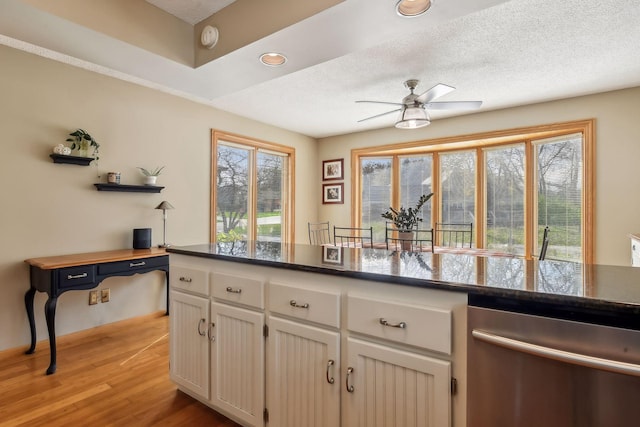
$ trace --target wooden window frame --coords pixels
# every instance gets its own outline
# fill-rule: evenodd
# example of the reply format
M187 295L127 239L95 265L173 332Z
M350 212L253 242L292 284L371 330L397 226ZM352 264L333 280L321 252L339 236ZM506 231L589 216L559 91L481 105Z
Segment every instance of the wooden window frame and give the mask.
M482 197L484 197L484 157L483 148L524 143L526 160L525 169L525 259L534 258L533 229L531 223L534 213L534 196L531 187L535 181L533 166L533 142L542 139L577 133L582 133L583 165L582 178L583 182L582 209L583 214L582 229L582 262L588 264L594 263L595 245L595 118L573 121L487 132L385 145L355 149L351 150L351 169L353 188L351 195L352 216L351 221L354 227L360 226L361 210L361 179L360 158L365 157L392 157L392 189L392 206L398 206L398 156L433 153L432 171L438 171L440 164L439 153L453 151L476 149L476 192L475 215L479 220L474 227L475 240L478 247L485 247L485 209ZM440 188L439 174L435 173L432 180L432 187L435 192L432 202L432 221L436 221L440 216L441 201L439 192L434 189Z
M275 143L212 129L211 134L211 164L210 187L210 242L215 244L216 240L217 184L216 180L217 174L217 151L219 140L223 146L225 142L244 147L252 151L250 164L255 165L258 151L276 153L287 157L288 162L286 174L287 182L283 190L283 210L282 243L291 243L295 241L295 196L295 179L295 148ZM249 203L249 210L255 213L257 209L257 192L254 188L250 188ZM250 235L248 235L248 240L255 241L257 231L256 227L251 227ZM255 177L252 175L250 187L255 185Z

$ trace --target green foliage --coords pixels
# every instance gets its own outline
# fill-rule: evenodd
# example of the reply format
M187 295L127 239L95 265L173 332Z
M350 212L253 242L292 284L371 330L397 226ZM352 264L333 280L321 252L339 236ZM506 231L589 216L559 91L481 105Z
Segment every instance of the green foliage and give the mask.
M161 166L163 167L157 167L154 169L149 170L141 167L137 167L141 172L143 175L148 176L156 176L160 175L165 166Z
M99 159L98 155L100 144L89 134L85 130L81 129L78 129L68 135L74 138L67 138L66 141L68 142L72 142L71 148L72 150L77 149L87 149L90 147L94 147L93 154L94 158L97 160Z
M398 230L411 230L423 219L418 216L421 208L433 195L433 193L420 196L415 208L411 207L407 209L401 206L399 210L397 210L392 207L380 216L386 219L392 221Z
M216 237L216 241L219 242L231 242L244 240L243 234L239 232L234 229L226 233L218 233Z

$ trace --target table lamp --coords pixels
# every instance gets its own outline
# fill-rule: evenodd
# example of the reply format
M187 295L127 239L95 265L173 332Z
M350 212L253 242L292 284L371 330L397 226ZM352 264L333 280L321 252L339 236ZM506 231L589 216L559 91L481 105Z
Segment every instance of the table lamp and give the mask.
M166 201L162 201L159 205L154 208L157 209L161 209L163 212L163 243L158 247L165 248L169 246L166 242L166 226L167 214L167 210L171 209L175 209L174 208L170 203Z

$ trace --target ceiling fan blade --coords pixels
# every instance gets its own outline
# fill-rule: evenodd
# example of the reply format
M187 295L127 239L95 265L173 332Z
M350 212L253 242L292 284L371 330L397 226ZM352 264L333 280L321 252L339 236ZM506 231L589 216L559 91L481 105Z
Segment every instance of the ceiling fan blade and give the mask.
M354 102L358 103L367 103L384 104L391 105L402 106L405 104L401 103L393 102L375 101L364 100L361 100L357 101Z
M402 111L401 107L400 109L398 109L390 111L376 115L362 119L357 121L358 123L383 116L397 112ZM402 105L401 103L400 105Z
M417 97L416 100L421 103L428 103L433 100L437 98L452 92L456 88L443 84L439 83Z
M482 101L451 101L447 102L433 102L425 104L425 108L431 110L441 110L456 109L467 110L480 108Z

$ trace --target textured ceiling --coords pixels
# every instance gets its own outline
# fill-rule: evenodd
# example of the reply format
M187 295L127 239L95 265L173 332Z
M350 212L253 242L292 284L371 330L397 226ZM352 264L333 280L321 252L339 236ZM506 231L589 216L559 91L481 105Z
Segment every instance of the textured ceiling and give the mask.
M4 0L0 6L0 42L12 46L214 106L220 109L317 138L393 126L395 114L359 123L360 119L388 111L390 106L354 103L362 99L398 102L408 93L402 83L409 78L419 78L418 94L439 82L458 88L438 101L482 100L485 111L636 86L640 86L640 7L638 0L601 0L597 2L578 0L438 0L426 16L410 19L396 17L391 0L349 0L198 68L191 69L123 43L23 7L18 0ZM283 68L265 68L256 61L258 54L275 49L283 52L290 58ZM433 120L470 112L434 111L431 115ZM18 25L28 19L41 25Z

